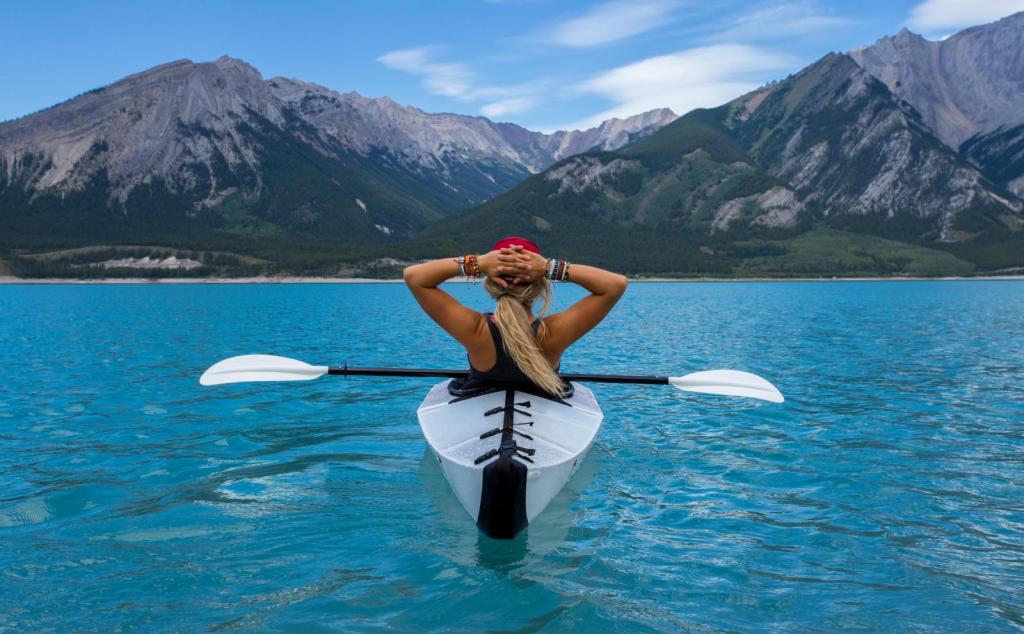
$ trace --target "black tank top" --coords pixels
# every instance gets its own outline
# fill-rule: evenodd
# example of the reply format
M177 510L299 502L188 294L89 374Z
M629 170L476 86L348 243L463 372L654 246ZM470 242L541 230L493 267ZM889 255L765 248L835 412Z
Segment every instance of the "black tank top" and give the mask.
M469 364L469 376L463 380L454 380L449 385L449 391L454 395L460 395L470 393L500 384L516 384L533 386L532 380L517 366L505 348L499 329L492 319L492 313L486 313L485 318L494 343L496 361L493 367L487 371L480 371ZM535 337L541 323L540 319L536 319L531 325Z

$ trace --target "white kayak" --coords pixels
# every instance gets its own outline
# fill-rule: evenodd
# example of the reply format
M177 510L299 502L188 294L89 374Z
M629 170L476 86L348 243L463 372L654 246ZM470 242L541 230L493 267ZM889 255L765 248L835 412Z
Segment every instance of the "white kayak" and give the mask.
M449 393L447 380L433 386L416 412L423 433L445 476L463 506L484 533L493 538L511 539L525 528L563 488L582 463L602 423L603 415L591 391L582 385L574 384L574 394L563 400L511 388L498 387L477 395L456 397Z

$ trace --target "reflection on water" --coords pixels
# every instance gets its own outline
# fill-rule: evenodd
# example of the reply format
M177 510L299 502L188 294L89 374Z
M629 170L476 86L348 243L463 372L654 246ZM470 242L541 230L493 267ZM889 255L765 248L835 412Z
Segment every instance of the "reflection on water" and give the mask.
M565 371L669 374L732 367L767 376L786 393L785 405L685 394L666 387L593 386L607 419L575 478L517 540L495 541L480 535L426 451L414 414L431 381L367 378L201 388L196 377L214 361L237 354L263 352L329 364L447 367L465 364L464 352L426 319L401 286L0 286L0 631L260 629L526 631L840 630L1001 631L1024 627L1024 467L1024 325L1024 282L634 284L608 320L565 355ZM479 286L452 285L451 292L481 308L487 303ZM557 287L560 306L578 296L578 288Z

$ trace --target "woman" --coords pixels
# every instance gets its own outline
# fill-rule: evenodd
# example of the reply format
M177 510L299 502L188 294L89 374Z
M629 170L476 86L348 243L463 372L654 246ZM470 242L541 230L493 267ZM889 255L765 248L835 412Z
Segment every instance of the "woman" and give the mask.
M548 394L561 395L565 389L557 373L562 354L568 347L601 322L625 291L628 280L623 276L594 267L543 257L535 244L521 237L510 237L497 242L490 253L434 260L408 267L404 272L404 279L419 304L428 315L466 348L470 366L469 379L454 388L468 391L494 383L531 383ZM482 314L463 305L438 287L444 281L460 275L485 276L484 288L496 301L494 313ZM552 279L579 284L591 293L566 310L544 317L549 305ZM538 299L541 305L536 319L533 311Z

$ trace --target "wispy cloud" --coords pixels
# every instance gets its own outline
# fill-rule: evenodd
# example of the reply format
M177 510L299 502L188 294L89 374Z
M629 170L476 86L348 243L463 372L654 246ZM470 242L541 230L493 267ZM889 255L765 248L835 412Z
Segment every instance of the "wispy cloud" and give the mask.
M388 67L421 76L425 87L430 93L461 99L470 99L473 75L467 66L460 63L435 61L436 47L427 46L392 51L378 57L378 61Z
M520 113L531 110L539 101L538 97L534 95L525 95L527 96L516 97L500 100L486 104L480 109L480 113L485 116L492 119Z
M546 43L558 46L572 48L586 48L598 46L631 37L654 29L671 21L678 3L670 0L617 0L597 5L582 15L561 22L543 30L540 34L540 39Z
M816 0L771 0L707 27L708 36L700 39L710 44L645 59L600 72L588 78L557 83L550 77L518 85L483 85L469 64L444 59L442 47L428 46L390 51L377 59L387 67L420 76L427 91L464 102L478 102L480 114L494 119L536 111L542 104L587 98L613 104L568 127L586 129L612 117L624 118L656 108L668 107L681 115L695 108L717 106L757 87L784 70L793 70L798 62L778 50L778 44L767 45L770 40L841 27L852 21L820 11ZM650 31L673 20L681 3L667 0L638 0L634 2L615 1L602 3L576 18L560 22L543 33L543 42L555 46L584 49ZM766 40L766 47L749 44Z
M825 13L814 0L793 0L764 3L743 13L713 25L715 33L707 39L722 42L754 42L783 39L801 35L813 34L854 24L852 19Z
M575 88L581 93L601 96L615 102L615 106L576 123L572 128L581 129L598 125L601 121L614 117L622 118L656 108L668 107L681 115L695 108L717 106L754 89L765 81L764 73L791 68L796 63L789 56L761 48L735 44L720 44L689 49L667 55L649 58L604 72L578 84Z
M925 32L947 29L958 29L994 21L1011 14L1024 10L1024 0L926 0L912 7L907 25L912 29Z
M390 68L420 76L427 91L466 102L490 101L480 108L480 113L488 117L499 117L528 111L540 102L539 94L547 86L543 80L511 85L482 85L475 83L476 76L467 65L459 62L443 61L438 59L439 47L426 46L417 48L396 50L377 57L379 62Z

